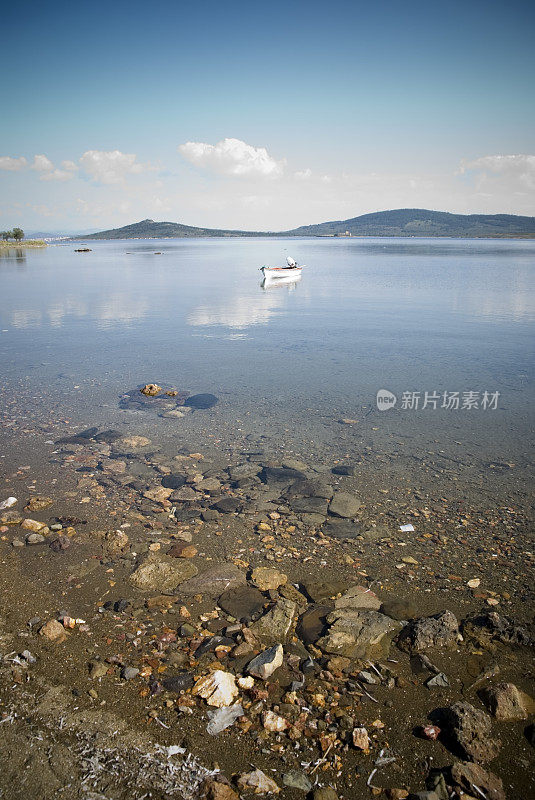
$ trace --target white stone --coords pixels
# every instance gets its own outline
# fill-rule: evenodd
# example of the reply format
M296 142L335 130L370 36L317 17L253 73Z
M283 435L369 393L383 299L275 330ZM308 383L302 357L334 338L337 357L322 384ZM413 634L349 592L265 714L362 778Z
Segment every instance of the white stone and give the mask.
M215 672L198 680L192 690L193 695L198 695L205 699L209 705L220 708L225 707L230 705L239 692L234 675L217 669Z

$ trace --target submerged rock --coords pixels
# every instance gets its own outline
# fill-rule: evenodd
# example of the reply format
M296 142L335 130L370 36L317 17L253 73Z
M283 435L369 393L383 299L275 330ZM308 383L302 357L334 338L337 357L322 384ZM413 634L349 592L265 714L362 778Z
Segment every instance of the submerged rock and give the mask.
M197 567L188 560L178 559L161 555L157 556L150 555L130 576L130 581L137 588L143 590L148 589L163 592L171 592L178 586L197 575L198 571Z
M261 611L265 602L265 598L257 588L244 585L229 589L222 594L219 598L218 603L224 611L239 620L249 620Z
M194 409L203 410L211 408L217 404L218 399L215 395L208 393L203 393L190 396L184 401L184 405Z
M343 518L351 518L355 516L361 507L361 502L353 495L347 492L337 491L334 495L329 505L329 514Z
M180 594L189 596L200 594L213 598L221 596L224 591L238 587L247 584L246 575L237 567L233 563L224 562L192 578L180 585ZM189 564L192 562L180 562Z
M366 608L379 610L381 606L381 602L375 593L363 586L358 585L349 588L342 596L335 601L335 609L341 609L345 608L350 609L362 609Z
M330 626L327 634L317 642L317 646L325 652L352 658L359 657L367 657L373 654L374 649L385 650L391 637L399 628L399 624L382 614L374 610L339 609L328 615L327 620Z

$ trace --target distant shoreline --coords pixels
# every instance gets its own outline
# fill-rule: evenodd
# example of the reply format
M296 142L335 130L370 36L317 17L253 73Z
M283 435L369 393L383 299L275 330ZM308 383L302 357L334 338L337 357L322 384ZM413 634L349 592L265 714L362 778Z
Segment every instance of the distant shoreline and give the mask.
M38 239L36 240L24 240L19 242L0 240L0 247L4 249L37 248L42 247L46 247L49 245L44 240Z
M348 236L321 234L303 234L299 235L266 233L265 234L237 235L209 235L175 236L99 237L91 236L83 237L79 236L60 240L64 243L77 243L103 241L168 241L185 240L232 239L236 240L265 238L274 239L325 239L346 241L350 240L375 239L420 239L435 240L439 239L462 240L535 240L535 234L528 233L524 234L504 234L471 236L467 235L424 235L394 234L390 235L380 234L363 234Z

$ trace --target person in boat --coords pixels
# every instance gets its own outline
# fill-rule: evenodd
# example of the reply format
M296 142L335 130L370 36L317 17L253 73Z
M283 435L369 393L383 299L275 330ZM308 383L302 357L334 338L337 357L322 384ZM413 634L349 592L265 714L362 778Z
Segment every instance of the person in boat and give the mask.
M289 268L293 269L297 268L298 265L292 257L288 256L287 259L287 264Z

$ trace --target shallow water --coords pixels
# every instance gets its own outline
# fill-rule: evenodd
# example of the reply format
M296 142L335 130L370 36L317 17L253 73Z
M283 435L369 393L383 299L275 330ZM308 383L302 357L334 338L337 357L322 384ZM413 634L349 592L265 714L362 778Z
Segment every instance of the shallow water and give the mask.
M515 463L517 477L530 467L533 424L533 336L535 325L535 242L498 240L352 239L279 239L90 242L90 253L74 253L79 244L67 243L41 250L9 251L0 258L0 352L3 385L11 399L20 397L19 411L38 420L62 417L78 424L128 425L163 440L177 436L215 437L229 447L240 438L265 436L271 446L284 444L302 455L338 452L351 458L367 449L396 458L437 451L479 465ZM139 385L152 381L192 392L212 392L221 399L216 408L179 420L162 419L151 413L118 410L119 395ZM298 283L261 287L261 264L282 264L288 254L307 265ZM478 408L441 409L444 393L468 392L478 392ZM379 389L394 391L398 398L395 410L377 412L375 398ZM418 409L403 408L402 392L420 392ZM499 393L495 408L481 408L484 392ZM425 391L438 395L422 409ZM340 425L341 417L359 420L352 426Z

